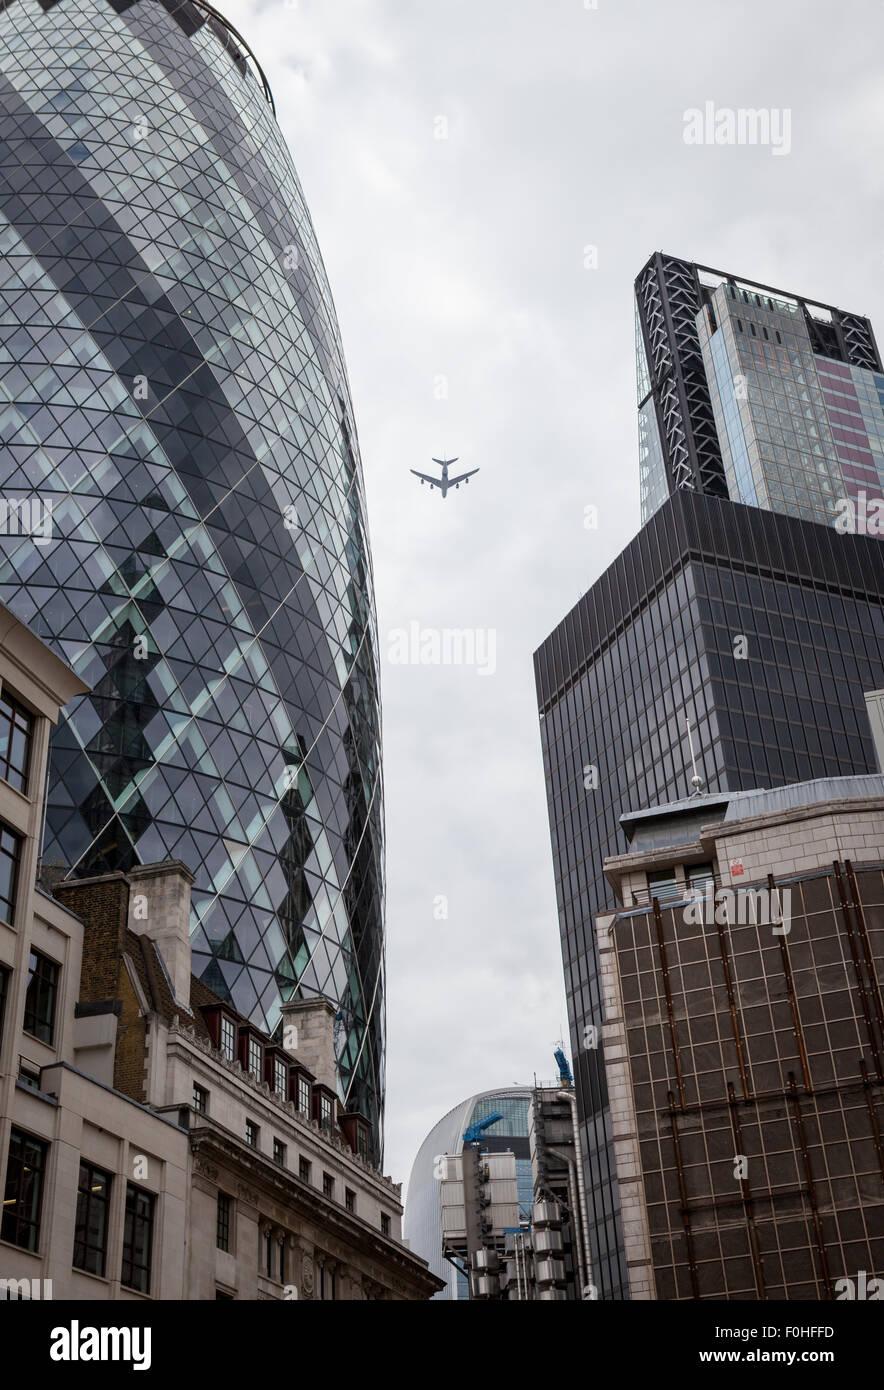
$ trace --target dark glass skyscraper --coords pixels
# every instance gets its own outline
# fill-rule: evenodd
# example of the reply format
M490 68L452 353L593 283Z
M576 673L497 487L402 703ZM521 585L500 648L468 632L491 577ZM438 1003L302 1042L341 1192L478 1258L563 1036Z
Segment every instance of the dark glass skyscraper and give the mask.
M884 683L884 549L876 536L838 532L834 524L838 496L883 495L884 383L869 321L747 287L683 263L655 255L637 280L643 529L536 652L535 669L592 1243L593 1275L604 1299L628 1296L603 1053L598 1043L604 1016L593 921L613 900L602 869L606 857L627 851L620 815L690 796L693 772L688 720L700 778L709 792L767 788L820 777L874 772L877 765L865 694ZM849 424L839 417L850 389L856 393ZM741 335L764 348L734 346Z
M0 598L63 654L93 691L70 707L54 742L44 861L81 876L172 857L194 870L194 968L241 1012L273 1031L284 998L322 992L339 1005L336 1047L342 1098L369 1115L380 1147L384 1072L384 881L378 661L372 580L358 444L335 312L309 215L262 76L239 38L209 5L167 0L5 0L0 15L0 401L2 497L28 506L1 510Z

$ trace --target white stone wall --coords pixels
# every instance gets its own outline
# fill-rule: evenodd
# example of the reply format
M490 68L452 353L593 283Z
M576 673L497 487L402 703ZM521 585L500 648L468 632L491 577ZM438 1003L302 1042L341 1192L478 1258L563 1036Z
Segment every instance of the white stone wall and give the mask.
M630 1298L636 1300L656 1300L645 1191L641 1173L640 1154L627 1048L627 1040L616 951L612 935L617 920L613 913L596 919L602 997L605 1013L602 1029L613 1141Z
M770 872L778 879L818 869L830 869L834 860L849 859L857 865L868 863L884 863L884 804L876 804L866 809L847 803L846 809L818 811L808 808L783 815L760 817L753 821L734 822L732 831L726 823L714 831L721 884L736 886L765 879ZM744 874L733 878L730 867L735 861L742 861Z

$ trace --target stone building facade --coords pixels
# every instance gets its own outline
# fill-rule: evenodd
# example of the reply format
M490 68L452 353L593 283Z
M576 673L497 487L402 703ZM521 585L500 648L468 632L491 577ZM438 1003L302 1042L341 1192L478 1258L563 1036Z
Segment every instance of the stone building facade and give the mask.
M801 783L765 792L713 794L623 817L631 852L606 860L605 871L621 908L597 919L604 997L602 1029L631 1298L643 1299L837 1299L863 1296L855 1291L884 1274L884 1020L884 775Z
M334 1053L335 1009L325 998L298 1000L283 1006L285 1047L277 1045L189 971L190 874L182 864L169 863L58 884L55 894L86 921L80 1008L106 1011L114 1024L103 1070L113 1069L114 1085L158 1115L170 1117L186 1132L191 1168L186 1298L391 1299L429 1297L437 1282L402 1243L400 1189L371 1165L367 1117L338 1112Z
M369 1118L341 1111L335 1067L336 1008L321 996L287 1004L282 1042L274 1042L190 972L191 872L177 861L56 884L53 897L36 886L49 732L64 702L83 691L82 682L25 627L0 605L0 1183L4 1196L0 1234L0 1295L79 1300L412 1300L429 1298L442 1284L402 1241L400 1189L372 1165Z

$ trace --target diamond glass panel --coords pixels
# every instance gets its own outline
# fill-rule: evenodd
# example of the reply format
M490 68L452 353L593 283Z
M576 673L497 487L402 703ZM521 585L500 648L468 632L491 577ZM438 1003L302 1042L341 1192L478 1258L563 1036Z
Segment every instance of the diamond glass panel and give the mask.
M69 706L54 737L45 862L57 874L89 875L175 857L193 870L193 970L259 1028L276 1031L283 1000L324 993L337 1005L336 1045L341 1099L371 1119L376 1159L380 1156L384 1073L383 829L377 639L362 477L352 407L332 298L297 176L259 80L223 26L190 4L175 15L155 0L62 0L45 10L33 0L11 0L0 21L0 599L66 658L93 690Z

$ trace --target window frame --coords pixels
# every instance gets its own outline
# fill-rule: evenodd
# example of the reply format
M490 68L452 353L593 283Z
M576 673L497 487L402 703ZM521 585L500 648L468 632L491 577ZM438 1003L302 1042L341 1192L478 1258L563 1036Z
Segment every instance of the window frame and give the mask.
M274 1057L274 1062L273 1077L274 1083L273 1090L278 1099L286 1100L288 1089L288 1066L284 1060L279 1057Z
M248 1147L258 1151L261 1130L259 1124L248 1117L245 1121L245 1141Z
M8 897L0 890L0 919L12 926L16 915L19 874L23 837L4 822L0 822L0 868L6 860L10 862ZM13 850L8 849L4 842L7 838L13 842Z
M333 1111L333 1103L331 1097L322 1092L320 1095L320 1120L321 1128L328 1133L332 1133L334 1124Z
M102 1278L106 1277L112 1194L114 1185L112 1174L81 1157L79 1169L72 1263L73 1268ZM101 1243L97 1246L89 1240L92 1211L95 1206L103 1207L103 1226ZM94 1187L94 1181L97 1176L105 1181L105 1192L102 1198L97 1197ZM87 1261L91 1252L99 1256L99 1268L91 1268ZM83 1263L78 1263L78 1246L82 1246ZM79 1233L82 1228L84 1234L81 1241ZM86 1187L82 1186L86 1172ZM85 1197L85 1212L81 1213Z
M193 1086L192 1107L197 1114L206 1117L209 1113L209 1106L210 1094L207 1089L194 1082Z
M149 1296L152 1279L153 1238L156 1221L157 1198L155 1194L127 1181L124 1215L120 1282L124 1288ZM147 1227L146 1262L136 1262L136 1240L139 1229L143 1231ZM145 1286L133 1281L135 1274L140 1274ZM137 1208L142 1201L146 1204L147 1214Z
M8 991L12 972L6 965L0 965L0 1041L2 1041L4 1021L7 1001L9 996Z
M283 1168L287 1168L287 1146L279 1137L274 1137L273 1144L273 1160L279 1166Z
M219 1038L219 1050L228 1061L236 1061L236 1039L237 1031L235 1022L226 1014L222 1013L220 1017ZM229 1049L225 1041L229 1031Z
M61 967L60 963L32 947L29 953L28 978L22 1026L24 1032L50 1047L54 1046ZM50 967L54 974L49 980L38 973L38 969L30 963L36 959L41 965ZM48 994L49 1012L48 1022L38 1014L38 1008L44 1004ZM36 1000L32 1001L32 986L37 982ZM36 1030L42 1027L43 1033Z
M260 1041L253 1033L249 1033L247 1039L247 1046L246 1051L248 1075L259 1084L263 1079L264 1049Z
M4 1202L0 1224L0 1239L31 1253L39 1253L43 1197L50 1150L50 1143L14 1125L10 1131L4 1192ZM23 1216L8 1206L13 1201L16 1208L23 1201L24 1172L35 1172L37 1179L34 1192L27 1197L33 1216ZM24 1154L13 1155L13 1144L16 1139L20 1140L22 1151L29 1143L39 1151L39 1166L34 1165L29 1169L24 1161ZM10 1178L14 1162L19 1165L15 1196L10 1199ZM27 1242L19 1238L21 1227L27 1228L30 1238ZM14 1234L9 1232L8 1226L15 1226Z
M29 787L36 716L4 687L0 691L0 778L15 790L27 797ZM24 734L23 766L13 765L12 754L15 733L17 729ZM5 754L2 750L3 725L8 725L8 736ZM9 708L9 715L4 711Z
M311 1085L305 1076L298 1076L298 1112L309 1117L311 1108Z
M681 902L685 895L685 884L679 882L674 865L671 869L667 868L648 872L646 876L648 901L652 902L656 898L662 908ZM658 888L665 891L656 892Z
M219 1190L217 1194L216 1211L216 1248L224 1253L231 1253L231 1240L233 1205L233 1200L228 1193Z

